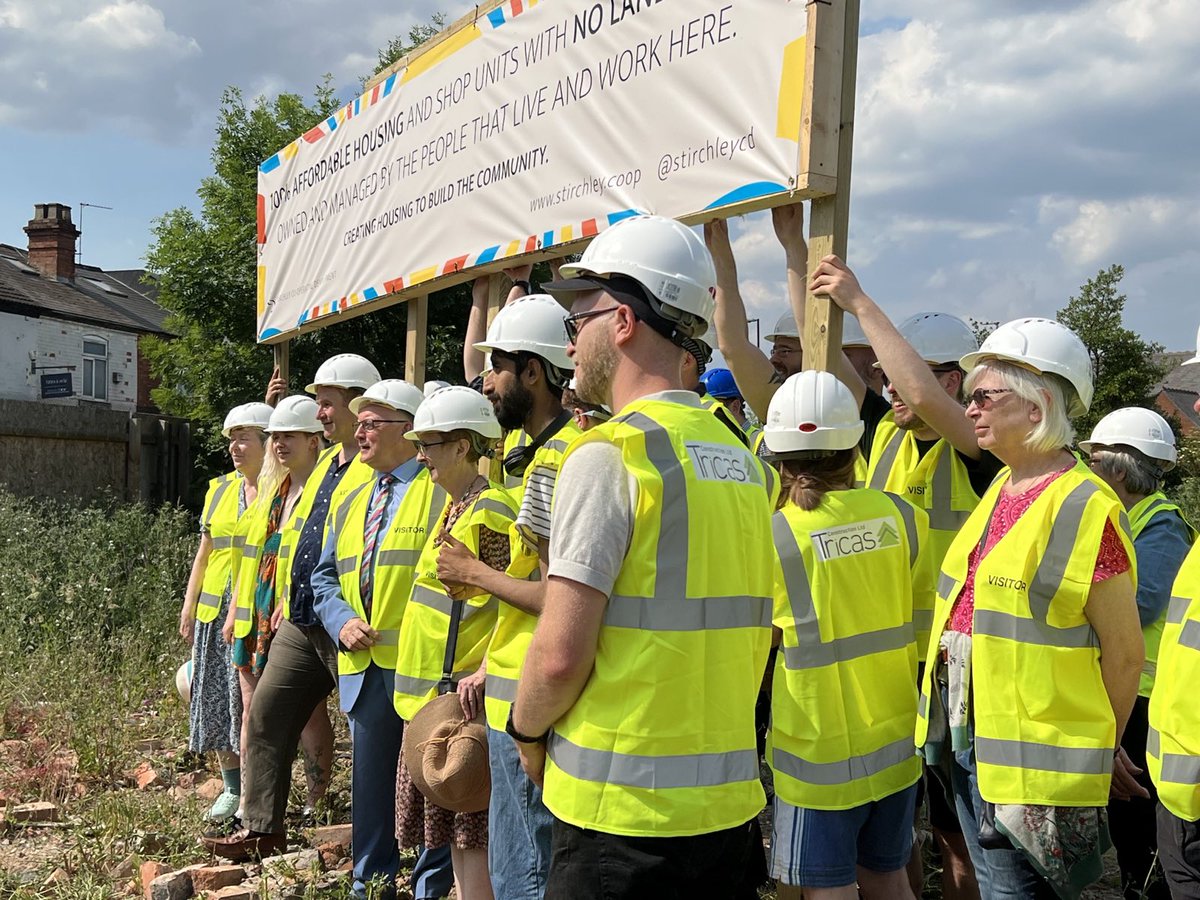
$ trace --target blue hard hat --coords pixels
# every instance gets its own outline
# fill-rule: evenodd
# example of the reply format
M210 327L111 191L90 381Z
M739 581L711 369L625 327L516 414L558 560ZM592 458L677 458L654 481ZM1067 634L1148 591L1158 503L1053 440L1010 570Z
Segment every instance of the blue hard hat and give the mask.
M708 394L718 399L738 398L742 396L738 388L732 372L726 368L713 368L706 371L701 377L700 381L705 387Z

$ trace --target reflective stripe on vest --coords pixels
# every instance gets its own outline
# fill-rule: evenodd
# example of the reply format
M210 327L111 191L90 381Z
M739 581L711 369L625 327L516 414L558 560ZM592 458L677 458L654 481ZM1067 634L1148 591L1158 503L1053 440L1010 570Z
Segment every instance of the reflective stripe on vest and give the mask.
M644 397L573 442L564 459L565 468L579 447L606 440L618 448L626 470L638 485L631 540L607 606L591 676L572 708L556 723L548 744L544 802L557 818L578 826L623 835L672 836L706 833L744 823L762 807L752 714L768 647L773 557L769 526L777 481L720 421L694 404ZM741 541L738 554L728 560L711 551L728 545L729 530L736 521ZM709 465L724 457L726 465Z
M910 736L905 736L870 753L835 762L817 763L802 759L776 747L771 752L773 767L796 780L809 784L831 787L845 785L860 780L877 776L896 766L913 763L913 784L920 777L920 768Z

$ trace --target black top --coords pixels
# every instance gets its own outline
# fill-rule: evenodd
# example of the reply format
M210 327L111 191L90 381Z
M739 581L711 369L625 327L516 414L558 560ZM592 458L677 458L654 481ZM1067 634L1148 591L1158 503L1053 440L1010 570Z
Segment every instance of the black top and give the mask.
M321 556L324 528L334 490L347 470L352 457L339 465L336 458L325 474L315 496L312 506L294 553L291 572L290 622L300 626L312 626L321 624L314 610L314 594L309 580Z
M889 401L868 388L865 395L859 412L865 424L864 433L860 442L860 449L865 459L870 463L870 455L878 425L891 409ZM981 498L1004 464L987 450L981 451L980 459L975 459L955 449L966 470L972 489ZM921 458L935 446L938 440L925 441L917 439L918 456Z

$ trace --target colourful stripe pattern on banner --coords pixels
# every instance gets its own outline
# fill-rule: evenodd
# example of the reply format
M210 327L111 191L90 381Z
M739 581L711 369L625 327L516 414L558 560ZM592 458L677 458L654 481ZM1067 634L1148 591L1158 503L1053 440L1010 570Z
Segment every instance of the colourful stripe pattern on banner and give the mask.
M387 280L380 286L369 286L343 297L323 302L304 311L297 320L297 327L319 318L330 315L418 284L471 267L548 248L574 240L595 236L600 230L598 219L592 218L579 223L566 224L537 235L529 235L485 248L475 253L453 257L440 264L420 268L406 275ZM608 227L621 220L641 213L637 209L626 209L606 215L604 227ZM270 335L263 333L259 339L263 340Z

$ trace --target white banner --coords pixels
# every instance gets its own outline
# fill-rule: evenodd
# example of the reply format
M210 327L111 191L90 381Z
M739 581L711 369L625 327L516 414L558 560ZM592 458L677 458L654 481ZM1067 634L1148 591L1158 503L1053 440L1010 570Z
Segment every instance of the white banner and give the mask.
M607 0L593 3L509 0L447 38L261 164L258 182L258 340L268 340L396 292L409 295L438 288L436 280L501 259L576 242L637 211L684 218L709 209L736 212L736 207L790 190L796 183L805 62L806 5L796 0Z

